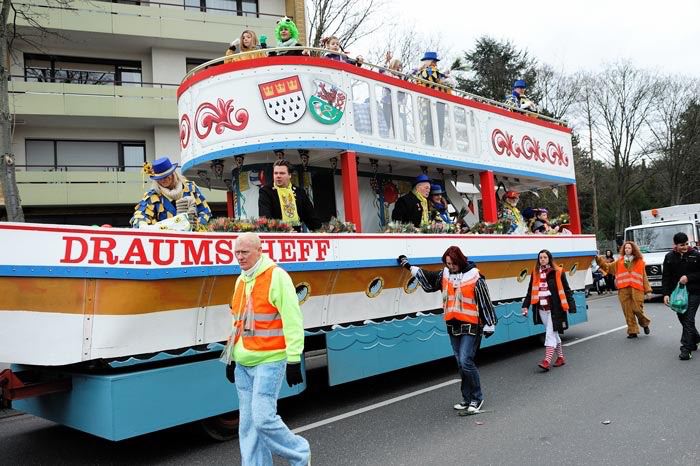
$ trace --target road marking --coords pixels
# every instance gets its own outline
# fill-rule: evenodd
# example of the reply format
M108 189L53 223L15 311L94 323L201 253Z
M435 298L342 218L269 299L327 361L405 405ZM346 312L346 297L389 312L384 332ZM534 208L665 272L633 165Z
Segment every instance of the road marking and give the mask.
M360 414L386 406L426 393L458 383L462 380L459 379L455 379L412 392L358 409L339 415L303 426L293 429L292 433L299 433L329 424L341 420Z
M392 404L426 393L458 383L462 380L454 379L442 383L412 392L390 399L361 408L323 420L302 426L292 430L293 433L300 433L329 424ZM616 328L585 337L580 339L563 345L567 347L626 328L628 327L625 325Z
M625 325L609 330L585 337L562 345L563 346L567 347L601 336L623 329L628 328L626 327L628 326Z

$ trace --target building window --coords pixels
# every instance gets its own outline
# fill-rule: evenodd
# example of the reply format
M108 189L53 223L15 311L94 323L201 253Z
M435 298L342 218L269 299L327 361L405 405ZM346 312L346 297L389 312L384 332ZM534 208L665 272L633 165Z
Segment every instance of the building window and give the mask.
M30 82L51 82L81 84L104 85L142 86L142 78L141 63L137 61L128 61L61 56L55 56L31 54L24 54L25 68L25 81Z
M140 171L146 158L144 141L107 141L51 140L27 139L25 142L27 170L32 171Z
M258 0L184 0L185 9L206 12L222 14L228 14L240 16L249 16L258 17Z
M186 58L186 73L188 73L198 66L199 66L211 60L210 59L192 58L187 57L189 58ZM204 69L209 68L208 66Z

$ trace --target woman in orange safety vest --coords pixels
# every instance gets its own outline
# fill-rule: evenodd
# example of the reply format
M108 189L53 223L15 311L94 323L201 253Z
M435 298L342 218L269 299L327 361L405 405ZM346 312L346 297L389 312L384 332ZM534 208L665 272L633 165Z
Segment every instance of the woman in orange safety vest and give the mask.
M597 256L596 261L603 271L615 275L615 283L618 290L618 296L627 324L627 338L637 338L640 325L647 336L650 332L650 326L651 321L644 311L643 303L645 299L650 299L652 290L649 283L645 269L645 263L638 247L633 241L626 241L620 249L620 257L614 262L608 263L603 256Z
M543 324L545 328L545 357L538 365L545 371L549 371L555 350L558 356L553 365L558 368L566 363L559 334L568 328L567 313L576 313L576 307L572 292L568 284L565 273L562 268L554 264L551 252L545 249L539 252L537 262L531 274L527 293L522 304L522 314L527 317L530 307L533 312L533 320L535 324Z
M461 382L462 401L454 405L454 409L466 414L477 414L482 408L484 400L481 388L479 372L474 359L480 344L482 334L487 338L494 333L497 319L494 307L491 301L484 277L480 273L474 262L468 260L457 246L450 246L441 257L444 267L441 271L429 271L410 265L406 256L399 256L398 261L401 266L409 270L426 292L442 291L444 317L450 340L458 365Z

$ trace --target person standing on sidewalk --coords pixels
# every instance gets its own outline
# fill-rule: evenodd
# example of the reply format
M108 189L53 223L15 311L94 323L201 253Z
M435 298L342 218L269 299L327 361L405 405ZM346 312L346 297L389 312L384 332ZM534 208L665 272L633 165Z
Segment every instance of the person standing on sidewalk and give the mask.
M616 284L618 295L627 324L627 338L637 338L640 325L646 335L650 334L650 325L651 321L644 311L644 299L650 299L652 290L648 280L642 255L637 245L631 241L626 241L620 249L620 257L614 262L608 263L604 256L596 256L596 261L603 271L615 275Z
M555 350L558 356L553 365L555 367L563 366L566 362L559 333L569 328L567 317L568 313L576 313L576 306L572 292L562 268L554 264L551 252L545 249L538 253L538 260L531 274L527 293L522 304L522 315L527 317L530 307L533 312L533 320L535 324L543 324L545 328L545 358L537 365L545 371L549 371Z
M455 410L464 411L468 414L477 414L483 406L484 400L481 388L479 372L474 359L479 348L482 334L487 338L494 333L497 319L485 280L474 262L468 261L458 246L450 246L441 257L444 267L441 271L428 271L411 265L405 255L399 256L397 260L400 266L406 268L426 292L442 291L444 316L451 345L458 364L461 381L462 401L454 405Z
M697 351L700 338L695 322L695 318L700 300L700 254L697 250L689 248L687 233L677 232L673 238L675 248L666 255L663 263L662 282L665 305L669 305L670 295L678 284L682 284L687 288L688 296L688 305L685 313L677 314L682 327L681 343L679 359L688 360L692 358L691 352Z
M226 367L226 376L231 383L235 383L239 401L239 441L243 466L272 466L274 454L287 459L292 466L305 466L309 464L310 450L308 441L301 436L293 434L276 413L278 397L284 378L290 387L303 382L301 359L304 342L304 331L301 312L294 284L287 273L262 252L260 238L254 233L242 233L236 240L234 253L242 271L236 281L231 306L234 322L232 361Z

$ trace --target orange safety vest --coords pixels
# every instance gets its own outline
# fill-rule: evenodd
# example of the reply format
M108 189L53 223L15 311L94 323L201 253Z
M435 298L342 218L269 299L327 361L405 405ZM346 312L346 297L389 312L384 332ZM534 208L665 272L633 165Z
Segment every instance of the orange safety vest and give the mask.
M645 271L645 264L643 260L634 260L632 263L632 267L630 271L624 266L624 258L620 258L617 262L616 274L615 275L617 288L622 288L631 287L644 292L644 281L643 279Z
M442 287L444 314L444 319L447 321L455 319L464 322L472 324L479 324L479 316L475 296L475 285L480 276L478 269L471 269L476 272L470 273L468 277L463 277L458 290L449 279L449 269L445 268L442 275Z
M286 348L286 343L283 332L283 322L277 308L269 302L269 296L273 270L277 266L272 266L256 277L250 295L246 296L244 280L239 280L232 299L231 310L236 319L234 323L235 332L234 345L242 336L244 348L255 351L281 350Z
M555 267L555 278L558 295L562 308L565 312L569 312L569 306L562 282L561 278L562 274L562 267ZM532 273L531 303L531 305L538 305L539 299L540 273L536 265Z

